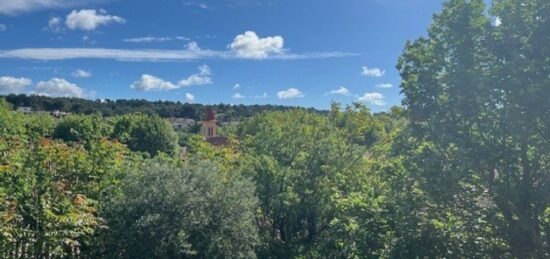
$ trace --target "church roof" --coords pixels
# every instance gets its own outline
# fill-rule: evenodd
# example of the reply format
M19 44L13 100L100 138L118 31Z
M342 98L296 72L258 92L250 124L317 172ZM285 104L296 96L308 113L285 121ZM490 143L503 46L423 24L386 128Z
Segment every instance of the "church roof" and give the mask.
M223 146L228 144L228 138L226 137L220 136L216 136L218 137L211 137L206 139L206 141L215 146Z
M216 120L214 111L212 109L208 108L205 112L204 119L205 121L209 121Z

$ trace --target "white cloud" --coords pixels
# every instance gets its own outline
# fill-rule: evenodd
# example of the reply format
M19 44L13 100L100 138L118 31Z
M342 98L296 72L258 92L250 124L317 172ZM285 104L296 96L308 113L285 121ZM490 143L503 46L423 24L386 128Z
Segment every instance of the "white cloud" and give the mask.
M389 83L379 83L381 84L376 84L376 87L379 88L392 88L393 86L393 84Z
M73 7L86 5L95 2L105 1L103 0L45 0L2 0L0 3L0 14L12 15L16 15L21 13L44 9L57 9Z
M347 96L351 95L351 92L346 88L342 86L341 86L337 89L335 89L330 91L324 94L327 95L338 95Z
M170 82L148 74L143 74L139 80L133 82L130 87L133 89L141 91L162 90L171 90L179 88L178 86Z
M190 103L194 101L195 100L195 96L194 95L190 93L186 93L185 95L186 99L187 100L185 101Z
M199 73L195 74L192 75L185 79L179 81L178 84L179 86L183 87L195 85L201 85L212 84L211 73L209 66L205 65L201 65L200 67L199 65Z
M280 99L288 99L297 98L301 98L304 96L302 92L299 90L295 88L289 88L289 89L281 91L280 90L277 94L277 97Z
M197 7L201 9L209 9L208 5L204 4L206 3L198 2L184 2L184 5L189 6Z
M199 72L195 74L189 76L188 78L181 80L176 84L157 77L149 74L143 74L139 80L133 82L129 88L140 91L163 90L173 90L178 89L184 87L195 85L204 85L212 83L211 74L210 68L206 65L199 66Z
M21 77L22 78L18 78L7 76L4 76L0 77L0 93L4 94L8 94L15 93L13 94L22 93L25 87L29 86L32 82L30 79Z
M500 17L493 17L492 21L492 25L496 27L499 27L502 23L502 21Z
M52 28L53 27L59 26L61 24L62 20L60 17L51 17L48 21L48 27Z
M265 91L263 94L254 96L253 98L256 99L265 99L269 98L269 96Z
M0 24L0 32L3 31L5 31L7 28L8 27L4 24Z
M233 41L228 47L235 52L237 56L242 58L263 59L268 57L269 55L282 53L283 51L284 39L280 36L272 36L263 38L259 38L255 32L251 31L247 31L243 34L237 35Z
M156 42L172 41L174 39L170 37L153 37L149 36L147 37L143 37L133 38L123 39L124 42L135 43Z
M366 66L364 66L363 65L361 74L365 76L374 77L382 77L385 73L385 71L378 68L370 68Z
M236 83L238 84L236 84L233 86L233 90L236 90L241 88L240 84Z
M239 94L241 93L236 93L231 97L234 99L244 99L245 97L246 96Z
M50 19L48 21L48 27L47 27L42 30L46 31L49 31L55 33L59 33L64 31L63 23L63 19L59 17L57 17L53 16L55 17L50 17Z
M78 29L83 30L89 31L93 30L102 25L106 25L112 23L125 23L125 19L117 16L107 15L105 10L101 10L97 11L93 9L83 9L79 11L74 10L69 13L66 18L65 24L69 29L74 30Z
M86 91L75 84L69 82L64 79L60 78L53 78L48 81L39 81L33 93L38 95L42 95L54 97L76 97L83 98L87 96Z
M380 106L385 105L384 98L384 97L381 93L373 92L371 93L366 93L362 96L358 98L358 101L364 102L375 105Z
M0 58L11 58L46 61L57 60L80 59L111 59L121 61L184 61L214 59L247 59L231 51L222 51L203 49L199 48L195 42L190 42L185 49L181 50L151 49L116 49L94 48L29 48L6 50L0 50ZM321 52L319 53L305 53L301 54L291 53L282 53L268 56L267 59L291 60L304 59L315 59L338 58L348 57L358 55L353 53L331 52Z
M72 71L72 76L78 78L88 78L92 76L92 75L91 71L81 70L83 69L78 69L73 72Z

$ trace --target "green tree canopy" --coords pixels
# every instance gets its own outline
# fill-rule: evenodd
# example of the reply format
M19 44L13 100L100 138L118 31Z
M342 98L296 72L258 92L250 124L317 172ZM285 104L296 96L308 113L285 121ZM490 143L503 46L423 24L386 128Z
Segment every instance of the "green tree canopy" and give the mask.
M407 170L419 180L420 186L427 194L438 214L434 220L457 227L449 227L449 233L457 245L448 247L454 255L473 257L492 254L503 240L510 249L503 250L518 258L548 257L548 242L544 241L543 214L550 204L550 141L549 92L550 78L550 49L548 45L550 24L550 2L535 0L522 1L504 0L495 1L491 13L499 17L501 24L492 25L482 0L452 0L445 3L442 13L435 16L427 37L408 43L398 65L403 81L402 85L410 126L407 142L411 152L406 153L408 163Z
M178 168L173 162L159 157L130 171L123 181L122 193L112 201L106 209L107 219L109 226L106 242L106 255L117 258L255 258L255 248L258 244L258 231L253 217L257 207L257 200L254 195L254 188L250 181L239 177L229 179L213 164L205 160L189 159L182 168Z
M160 152L171 155L176 155L178 148L178 137L171 125L168 122L157 116L136 113L134 114L124 115L116 118L114 124L114 128L112 136L128 146L133 151L145 152L152 156L156 155Z

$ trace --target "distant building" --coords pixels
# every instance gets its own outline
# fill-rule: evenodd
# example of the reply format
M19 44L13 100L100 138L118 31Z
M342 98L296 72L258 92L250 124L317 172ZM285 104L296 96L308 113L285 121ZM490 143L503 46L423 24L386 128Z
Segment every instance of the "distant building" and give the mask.
M57 118L60 118L70 115L70 113L62 111L56 110L52 112L51 115Z
M30 113L32 112L32 108L27 106L20 106L22 107L18 107L17 110L18 111L24 113Z
M196 121L192 119L188 118L168 118L167 120L171 123L175 130L182 130L190 128L196 125Z
M201 132L204 140L215 146L223 146L228 144L228 140L226 137L220 136L217 135L217 122L216 117L214 111L209 108L209 109L206 110L205 115L202 122Z

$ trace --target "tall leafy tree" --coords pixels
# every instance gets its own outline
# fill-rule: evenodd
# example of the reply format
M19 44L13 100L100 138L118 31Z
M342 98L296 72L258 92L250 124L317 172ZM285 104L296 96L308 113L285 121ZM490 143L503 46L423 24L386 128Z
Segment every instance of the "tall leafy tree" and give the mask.
M266 246L260 249L260 256L265 257L287 258L292 257L360 257L380 255L382 247L386 224L381 220L383 211L380 206L383 189L369 173L363 158L365 149L361 146L352 144L343 131L336 127L325 117L302 111L267 113L254 117L241 126L240 132L242 156L240 160L243 174L251 176L256 184L256 192L260 201L261 210L258 215L258 220Z
M550 120L548 116L550 105L547 101L550 76L548 38L550 9L548 1L495 1L492 13L498 16L499 22L493 24L484 13L485 6L481 0L452 0L445 3L442 13L435 16L427 37L408 43L398 65L403 80L402 85L410 126L408 143L412 149L407 155L407 169L416 177L421 188L429 197L430 204L439 215L440 226L452 230L449 237L466 249L450 248L453 252L462 251L465 257L509 252L517 258L548 257L548 243L542 239L549 234L542 229L543 213L549 207L550 187L549 181L550 145L548 141ZM508 245L501 246L502 240Z

